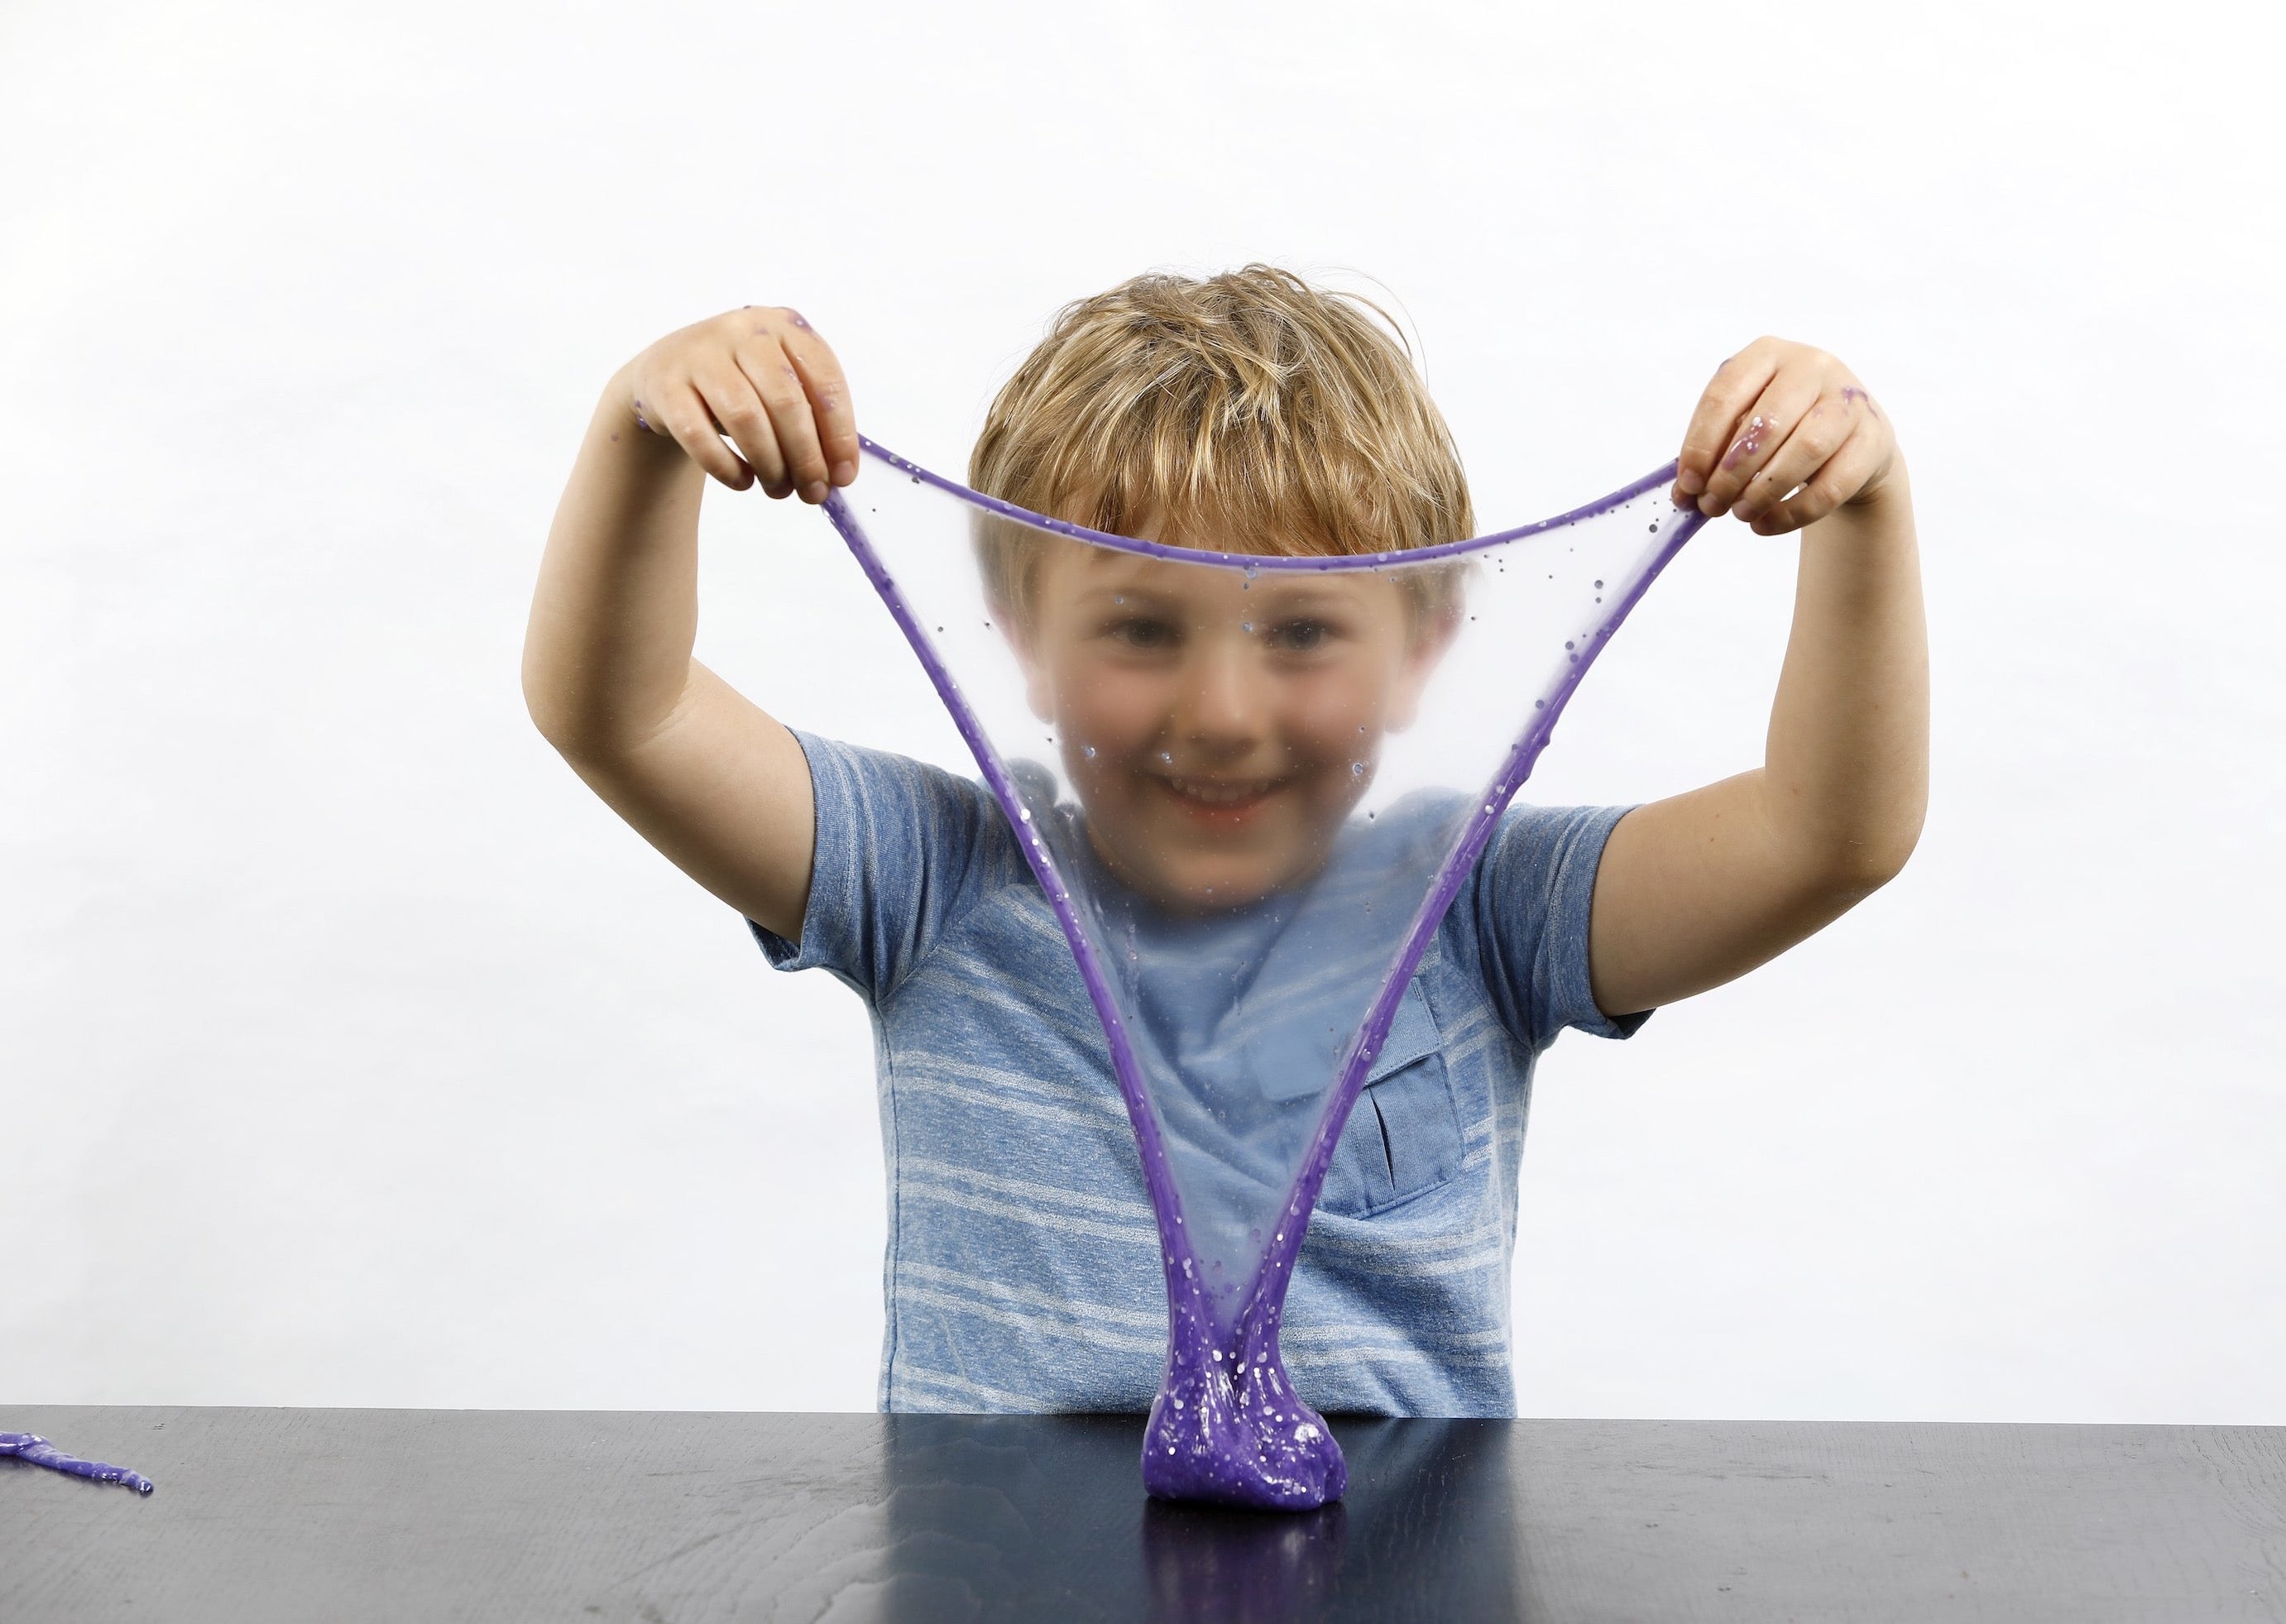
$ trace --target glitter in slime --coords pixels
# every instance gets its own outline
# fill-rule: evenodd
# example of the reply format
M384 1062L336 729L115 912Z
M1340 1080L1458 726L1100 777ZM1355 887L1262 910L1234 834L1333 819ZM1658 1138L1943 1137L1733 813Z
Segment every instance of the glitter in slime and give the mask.
M35 1434L0 1431L0 1456L12 1456L51 1470L106 1483L117 1483L146 1495L154 1491L153 1481L131 1470L101 1462L79 1459L58 1449L45 1439Z
M1411 1128L1422 1096L1405 1081L1439 1043L1413 976L1586 671L1659 572L1705 520L1666 499L1674 464L1558 517L1439 547L1336 557L1206 549L1100 533L981 495L864 440L871 478L829 495L824 508L917 655L1046 895L1104 1031L1156 1220L1170 1316L1166 1371L1145 1429L1141 1472L1153 1496L1262 1509L1308 1510L1341 1497L1347 1473L1337 1442L1286 1374L1278 1338L1295 1259L1336 1157L1369 1211L1394 1205L1422 1186ZM1231 729L1282 753L1271 777L1219 782L1164 716L1219 706ZM1344 1132L1361 1096L1374 1101L1355 1135Z

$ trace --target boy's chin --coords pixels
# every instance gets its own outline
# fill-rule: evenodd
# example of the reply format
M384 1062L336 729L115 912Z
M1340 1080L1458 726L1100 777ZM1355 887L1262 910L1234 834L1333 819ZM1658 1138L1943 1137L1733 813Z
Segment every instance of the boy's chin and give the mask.
M1155 903L1173 911L1193 914L1224 912L1261 902L1296 884L1300 876L1264 865L1243 867L1216 865L1205 868L1176 868L1161 871L1139 887Z
M1318 863L1289 851L1260 850L1248 853L1186 850L1181 843L1138 839L1123 841L1107 838L1110 831L1099 827L1090 830L1096 852L1121 883L1162 909L1186 915L1208 915L1243 908L1301 886L1316 870Z

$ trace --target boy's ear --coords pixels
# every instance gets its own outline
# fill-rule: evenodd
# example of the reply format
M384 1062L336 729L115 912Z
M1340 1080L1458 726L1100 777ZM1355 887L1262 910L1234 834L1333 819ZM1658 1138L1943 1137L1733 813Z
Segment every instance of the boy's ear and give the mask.
M1435 606L1423 610L1404 655L1392 691L1385 725L1390 731L1400 731L1413 723L1427 683L1452 644L1462 622L1462 603L1459 593L1448 593Z
M1025 682L1027 703L1036 717L1045 722L1053 720L1048 681L1038 656L1034 629L1029 619L1008 604L1005 598L997 593L988 596L988 604L994 626L1001 630L1018 662Z

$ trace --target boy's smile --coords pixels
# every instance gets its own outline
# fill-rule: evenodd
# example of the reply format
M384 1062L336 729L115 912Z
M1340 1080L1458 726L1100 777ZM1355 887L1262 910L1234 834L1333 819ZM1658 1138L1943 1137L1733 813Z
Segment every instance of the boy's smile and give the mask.
M1405 722L1434 656L1404 589L1384 574L1263 572L1177 563L1060 543L1045 546L1036 564L1032 609L1020 643L1035 711L1052 725L1097 855L1125 883L1168 907L1193 913L1242 906L1305 879L1325 862L1334 836L1370 784L1383 733Z
M1217 826L1236 827L1260 811L1270 797L1291 781L1288 777L1237 781L1168 774L1161 781L1183 811Z

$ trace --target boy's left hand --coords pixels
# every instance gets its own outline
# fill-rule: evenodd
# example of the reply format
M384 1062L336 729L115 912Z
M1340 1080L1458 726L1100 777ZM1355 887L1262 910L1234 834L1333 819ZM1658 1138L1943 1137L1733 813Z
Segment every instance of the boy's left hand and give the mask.
M1872 502L1897 461L1896 442L1888 421L1849 367L1825 351L1783 340L1763 336L1725 361L1707 387L1687 430L1672 495L1677 507L1695 503L1709 517L1732 511L1758 534L1778 535L1809 525L1844 505Z

